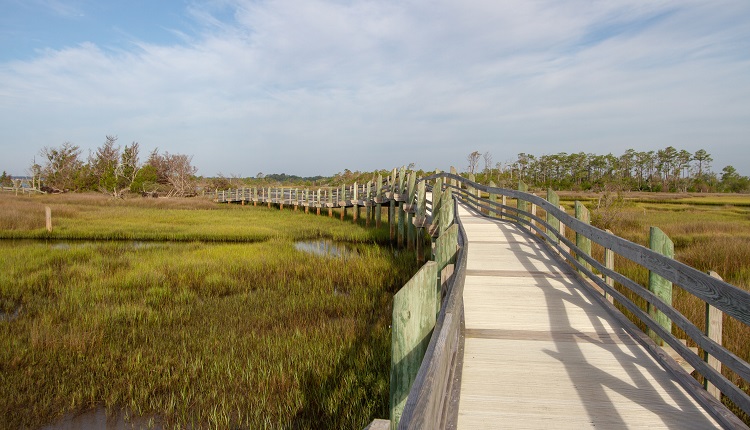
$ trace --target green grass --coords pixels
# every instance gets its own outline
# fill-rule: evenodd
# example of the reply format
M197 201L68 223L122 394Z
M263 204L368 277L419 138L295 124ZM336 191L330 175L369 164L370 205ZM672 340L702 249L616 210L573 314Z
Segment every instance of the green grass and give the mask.
M104 406L113 412L125 408L138 415L159 417L167 428L362 428L375 417L387 417L390 355L390 319L392 294L416 271L415 255L375 245L385 233L347 222L284 210L185 202L107 201L96 196L76 197L57 200L50 197L20 199L16 228L0 230L5 236L36 237L45 226L23 221L27 210L49 205L57 215L54 236L68 241L0 240L0 313L19 317L0 321L0 428L35 428L66 415ZM315 237L348 239L358 251L348 258L314 257L294 249L293 241ZM145 240L149 242L90 240L108 236ZM3 198L0 212L15 206ZM174 237L180 242L162 241Z

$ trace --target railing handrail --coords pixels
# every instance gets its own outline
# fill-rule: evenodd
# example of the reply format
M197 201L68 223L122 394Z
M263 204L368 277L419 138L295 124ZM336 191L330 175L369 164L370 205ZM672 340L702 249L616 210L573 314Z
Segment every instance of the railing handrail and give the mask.
M459 186L453 186L447 181L447 185L456 191L456 196L483 210L510 218L535 230L544 241L555 249L572 265L636 316L676 351L691 365L747 414L750 410L750 396L706 363L645 312L578 260L580 258L604 275L608 276L647 301L666 315L702 348L745 380L750 380L750 365L720 344L712 340L675 308L659 299L655 294L634 281L605 266L584 252L544 220L533 213L478 197ZM440 178L452 180L471 188L490 194L502 195L528 202L542 208L577 233L673 282L692 294L745 324L750 326L750 293L656 252L580 221L546 200L531 193L483 185L452 173L437 173L422 179L428 181ZM744 423L698 385L696 380L691 377L685 378L677 375L676 379L725 426L731 428L747 428ZM564 249L557 241L565 245L569 250Z

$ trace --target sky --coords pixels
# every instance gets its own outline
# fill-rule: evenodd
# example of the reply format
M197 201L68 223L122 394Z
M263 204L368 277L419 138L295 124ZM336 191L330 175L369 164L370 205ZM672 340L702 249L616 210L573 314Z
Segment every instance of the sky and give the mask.
M494 162L511 162L522 152L536 155L579 152L620 155L630 148L643 152L672 146L692 152L703 148L713 156L713 172L732 164L740 174L750 175L750 3L746 0L533 0L205 0L0 0L0 170L23 175L43 148L70 142L82 148L84 157L104 143L106 135L117 135L121 145L139 141L143 157L153 150L191 155L200 176L256 176L259 172L326 176L345 171L388 169L414 163L421 169L465 169L470 151L491 152Z

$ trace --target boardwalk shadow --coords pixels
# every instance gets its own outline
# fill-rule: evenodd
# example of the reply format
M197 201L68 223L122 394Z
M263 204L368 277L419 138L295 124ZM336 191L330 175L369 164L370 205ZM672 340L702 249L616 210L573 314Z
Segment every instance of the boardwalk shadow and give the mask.
M639 426L679 429L690 428L711 428L715 425L707 418L693 414L687 415L683 412L696 409L696 404L672 379L671 375L652 358L592 296L592 292L581 285L569 267L552 255L550 250L527 231L507 222L485 219L501 231L505 241L492 245L512 250L520 265L526 272L567 272L568 276L534 276L533 285L523 284L525 288L536 288L544 295L546 310L539 307L537 311L547 313L539 318L549 320L550 332L542 337L553 339L554 349L542 348L541 352L557 361L563 368L588 416L590 426L605 428L627 428L634 424L626 422L636 408L646 410L654 422L635 424ZM533 239L530 244L517 240L519 234ZM591 360L601 362L606 358L606 366L600 367ZM576 311L577 321L570 312L578 309L584 312ZM588 321L588 325L581 321L581 313ZM544 402L543 392L538 401Z

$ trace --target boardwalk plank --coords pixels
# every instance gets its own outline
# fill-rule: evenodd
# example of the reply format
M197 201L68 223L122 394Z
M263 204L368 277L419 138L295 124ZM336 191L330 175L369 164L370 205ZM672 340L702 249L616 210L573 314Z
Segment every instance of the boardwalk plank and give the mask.
M549 251L526 232L507 222L480 218L461 205L459 214L469 240L466 278L464 288L465 324L465 348L458 422L459 429L530 428L661 428L682 429L719 427L716 423L630 335L595 301L572 274L569 268L550 256Z

